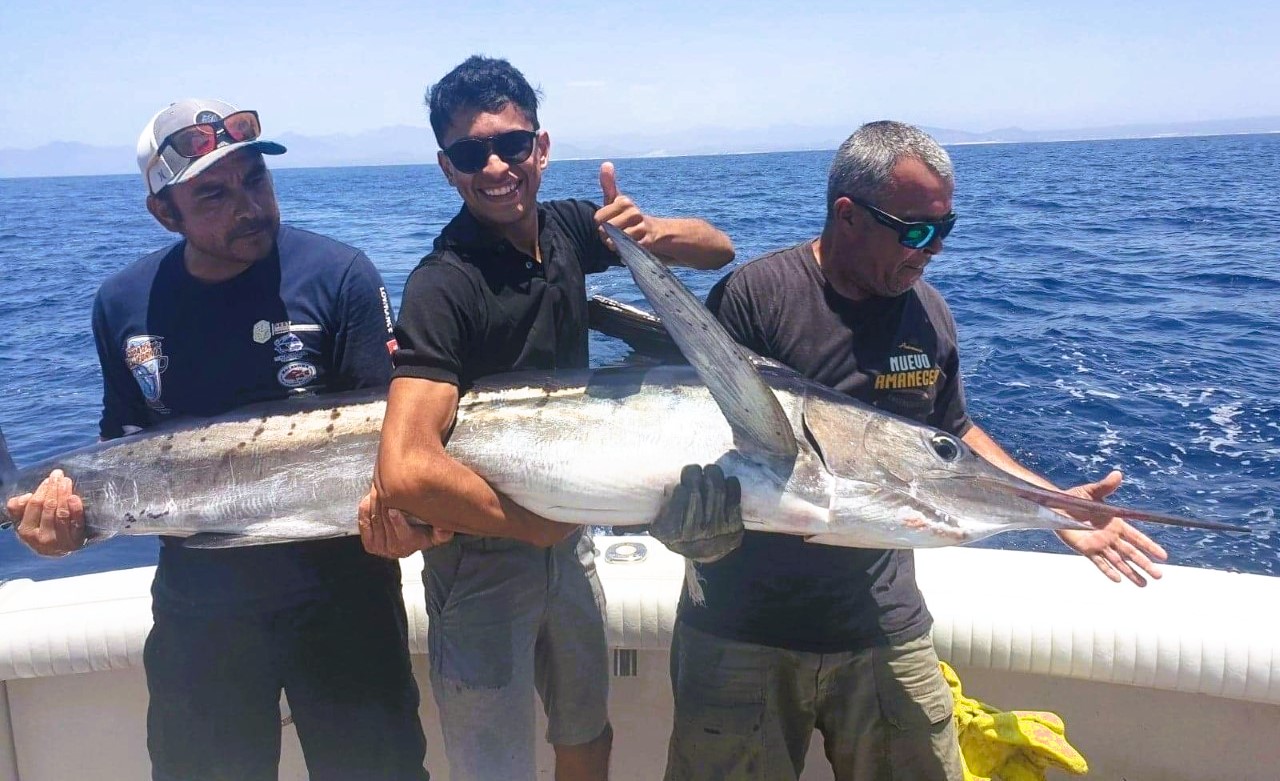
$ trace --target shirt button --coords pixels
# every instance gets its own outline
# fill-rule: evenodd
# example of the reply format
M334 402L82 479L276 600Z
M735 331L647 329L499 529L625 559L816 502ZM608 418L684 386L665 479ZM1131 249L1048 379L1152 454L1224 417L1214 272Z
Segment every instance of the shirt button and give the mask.
M525 266L526 269L532 269L533 267L533 262L529 261L526 261Z

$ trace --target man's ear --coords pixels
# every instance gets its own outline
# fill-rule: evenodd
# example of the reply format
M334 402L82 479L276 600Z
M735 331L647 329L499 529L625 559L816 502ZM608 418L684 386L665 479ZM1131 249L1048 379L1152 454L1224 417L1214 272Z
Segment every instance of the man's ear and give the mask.
M148 210L157 221L167 230L174 233L181 233L181 227L182 223L181 216L169 199L161 197L155 194L151 194L147 198L146 204Z
M853 215L855 203L848 196L840 196L833 202L833 212L840 220L853 225Z
M545 170L549 162L550 138L546 130L539 130L535 139L536 148L539 154L539 170Z
M857 210L856 205L849 196L839 196L831 207L833 212L838 220L850 225L850 227L856 227L854 220Z

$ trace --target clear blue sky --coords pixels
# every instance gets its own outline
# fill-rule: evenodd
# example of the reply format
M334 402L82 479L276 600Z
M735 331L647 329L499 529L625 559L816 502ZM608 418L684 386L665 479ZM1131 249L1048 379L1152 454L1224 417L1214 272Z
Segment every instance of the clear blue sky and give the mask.
M453 0L449 3L366 0L299 2L100 0L3 0L0 4L0 147L33 147L54 140L132 146L143 123L160 107L183 96L212 96L261 110L268 133L347 133L399 124L424 125L423 89L472 52L507 57L545 92L544 126L565 137L714 126L756 128L792 124L853 126L869 119L892 117L929 126L979 131L1014 125L1037 130L1129 123L1280 115L1280 2L1068 0L1046 4L1011 0L824 2L755 2L561 2Z

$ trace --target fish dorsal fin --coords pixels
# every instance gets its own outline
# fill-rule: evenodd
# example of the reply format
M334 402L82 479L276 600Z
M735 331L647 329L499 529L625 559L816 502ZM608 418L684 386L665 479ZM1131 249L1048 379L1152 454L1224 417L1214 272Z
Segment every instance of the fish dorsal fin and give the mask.
M685 356L707 387L732 429L736 446L741 452L767 455L793 461L798 449L790 421L744 349L739 347L715 318L661 262L614 226L605 223L604 228L640 288Z

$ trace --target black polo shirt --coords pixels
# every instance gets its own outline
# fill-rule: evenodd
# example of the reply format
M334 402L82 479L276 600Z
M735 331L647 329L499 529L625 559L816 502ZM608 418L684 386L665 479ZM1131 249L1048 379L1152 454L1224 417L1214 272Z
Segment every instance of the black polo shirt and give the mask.
M393 377L412 377L452 383L463 393L480 377L514 370L587 368L588 344L585 276L620 264L620 260L601 240L593 217L598 207L587 201L564 200L538 203L540 264L476 219L465 206L436 239L433 249L408 278L395 331L398 344Z

